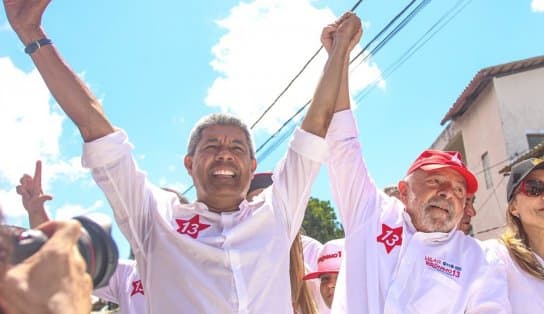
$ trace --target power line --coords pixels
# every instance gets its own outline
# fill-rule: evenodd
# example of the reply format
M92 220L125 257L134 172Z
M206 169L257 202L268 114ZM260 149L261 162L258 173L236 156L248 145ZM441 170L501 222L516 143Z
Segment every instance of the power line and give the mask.
M282 124L278 130L273 134L262 144L259 147L256 151L257 154L270 140L271 140L280 132L281 132L284 127L290 122L299 114L304 110L311 101L311 99L310 99L301 107L289 118ZM275 148L278 146L274 147Z
M478 210L479 210L484 207L491 198L499 185L500 187L503 181L504 181L505 177L503 176L496 186L493 187L493 190L487 197L479 207Z
M315 58L319 53L323 47L322 44L303 66L295 76L291 79L287 85L274 100L264 111L258 118L251 126L250 129L253 129L287 91L292 85L297 78L305 71L308 66ZM274 135L276 134L304 108L307 104L305 106L298 110L296 114L285 122L280 129ZM364 0L358 0L349 11L354 11ZM183 192L182 191L182 195L184 195L194 187L194 183ZM263 145L255 152L257 153L264 146ZM269 142L270 138L265 142L265 144ZM266 156L262 157L265 158Z
M309 65L315 58L319 54L323 47L322 44L316 51L308 60L294 77L290 80L286 86L274 100L264 111L251 126L250 129L253 129L262 119L278 101L287 91L292 85L295 81L306 69ZM359 0L353 6L350 11L354 11L362 2L364 0Z
M396 25L394 29L371 50L369 54L365 55L364 58L360 60L356 67L357 67L364 62L370 57L368 56L374 55L386 44L401 30L427 5L431 0L424 0L418 4L400 23ZM405 11L415 3L415 1L411 1L406 7L397 14L386 27L387 28L401 16L405 13ZM366 50L364 49L358 53L350 63L351 63L361 56ZM381 35L381 31L378 35Z
M459 1L444 14L410 47L394 62L385 70L382 77L386 78L390 76L401 66L408 60L431 39L456 17L460 13L465 9L472 0L465 2L461 8L456 9L462 4L464 0ZM356 96L356 102L358 103L375 89L379 82L379 80L375 80ZM453 14L451 13L457 9Z
M407 10L415 3L415 0L412 0L409 4L402 9L397 15L386 24L386 26L381 29L380 32L371 39L368 44L364 46L362 50L350 61L350 64L363 54L378 38L382 36L383 33L389 29L400 16L402 16L405 12ZM360 63L356 66L357 67Z
M490 170L495 168L503 164L508 161L509 161L518 156L526 154L531 149L527 149L519 153L515 153L513 157L508 157L486 168L487 167L485 167L478 171L473 173L476 175L480 174L486 171L486 170Z
M373 49L372 52L376 52L380 49L400 31L408 22L412 20L415 15L420 12L420 10L431 0L424 0L415 8L410 12L408 16L399 23L402 27L396 26L378 45L379 49ZM257 153L278 134L282 131L282 129L306 108L310 104L311 98L301 107L284 123L278 128L276 132L271 135L257 150ZM415 2L415 0L413 0L409 3L397 14L386 25L370 42L371 43L377 40L377 38L381 37L385 30L386 30L406 12ZM350 61L350 65L358 58L367 50L370 45L368 44ZM278 147L281 142L277 142L274 148Z
M506 224L503 225L494 227L483 230L475 233L475 235L477 234L481 234L489 232L502 228L506 227Z
M495 199L496 197L495 193L497 188L501 185L505 178L504 176L503 176L496 186L493 187L493 191L491 191L491 192L479 207L478 210L479 211L487 204L493 195L495 195ZM500 228L504 226L495 226L497 227L488 228L488 229L477 232L474 234L480 234L489 232Z

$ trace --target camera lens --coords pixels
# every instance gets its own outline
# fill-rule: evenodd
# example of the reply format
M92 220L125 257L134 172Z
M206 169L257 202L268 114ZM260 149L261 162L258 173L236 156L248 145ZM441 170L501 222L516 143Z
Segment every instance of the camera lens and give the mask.
M118 250L116 245L111 236L109 218L104 219L97 215L93 215L73 217L82 224L82 234L78 242L78 247L79 251L86 263L87 267L87 271L92 277L94 289L102 287L107 285L117 266L118 260ZM42 231L30 229L13 236L13 250L11 260L11 264L16 264L21 262L38 251L48 238Z
M92 217L80 216L73 218L80 222L84 230L83 235L78 242L79 251L87 262L87 270L93 279L94 289L99 288L107 285L110 278L113 274L117 266L118 260L118 249L110 234L110 225Z

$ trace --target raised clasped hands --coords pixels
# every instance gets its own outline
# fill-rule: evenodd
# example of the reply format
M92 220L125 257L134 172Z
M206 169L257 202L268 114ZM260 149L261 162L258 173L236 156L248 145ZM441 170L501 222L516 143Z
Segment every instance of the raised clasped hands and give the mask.
M321 41L326 51L330 54L335 45L347 44L348 53L349 51L350 53L360 40L363 33L363 31L360 18L353 12L346 12L335 22L326 26L322 32Z

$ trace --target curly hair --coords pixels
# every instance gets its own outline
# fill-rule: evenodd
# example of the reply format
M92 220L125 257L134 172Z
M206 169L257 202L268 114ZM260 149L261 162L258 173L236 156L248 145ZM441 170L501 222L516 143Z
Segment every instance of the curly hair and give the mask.
M515 207L514 203L516 198L509 202L506 213L507 225L507 230L501 235L501 240L508 250L511 257L524 271L541 280L544 280L544 267L539 263L529 244L529 239L525 230L519 217L514 216L511 211Z

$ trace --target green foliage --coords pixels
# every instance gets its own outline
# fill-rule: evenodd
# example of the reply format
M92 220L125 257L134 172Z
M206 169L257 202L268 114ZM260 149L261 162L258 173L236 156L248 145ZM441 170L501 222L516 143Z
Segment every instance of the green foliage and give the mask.
M344 237L344 232L342 226L338 221L333 207L331 205L330 201L324 201L311 197L308 204L302 226L304 227L305 234L317 240L322 243L324 243L330 240Z

